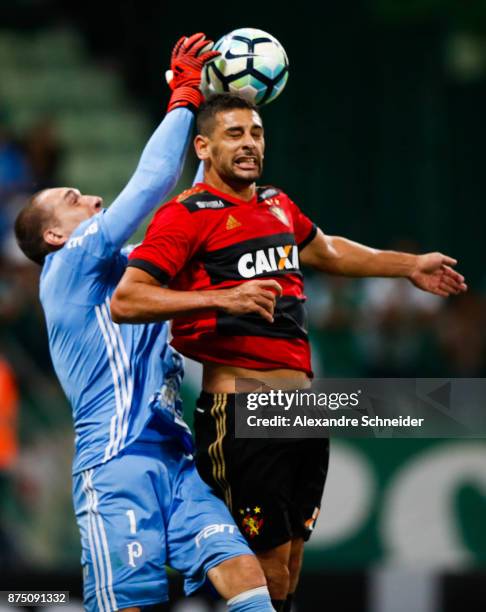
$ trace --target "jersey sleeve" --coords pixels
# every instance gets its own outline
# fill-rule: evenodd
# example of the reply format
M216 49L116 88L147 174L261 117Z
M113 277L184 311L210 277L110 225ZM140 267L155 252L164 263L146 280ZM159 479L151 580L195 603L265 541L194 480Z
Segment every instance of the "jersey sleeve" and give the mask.
M157 212L148 228L143 242L131 252L127 266L142 269L158 280L162 284L168 284L191 258L200 246L202 238L194 218L183 205L177 202L169 202Z
M181 173L192 130L193 120L193 113L185 108L179 108L168 113L151 137L145 147L136 170L126 186L108 209L104 219L104 231L115 249L120 249L138 227L143 219L162 201L166 198L175 185Z
M300 250L304 248L313 240L317 233L317 227L300 209L293 201L289 199L290 211L292 216L294 227L294 231L296 242Z

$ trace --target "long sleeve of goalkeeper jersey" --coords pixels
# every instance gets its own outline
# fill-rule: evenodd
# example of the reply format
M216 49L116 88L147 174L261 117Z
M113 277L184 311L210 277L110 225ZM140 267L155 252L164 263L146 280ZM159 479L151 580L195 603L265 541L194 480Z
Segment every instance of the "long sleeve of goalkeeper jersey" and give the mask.
M143 219L155 206L163 201L174 187L181 173L192 131L193 121L193 113L187 109L181 108L169 112L150 138L142 153L139 163L133 175L127 185L111 205L104 216L105 230L113 246L120 249L137 228Z

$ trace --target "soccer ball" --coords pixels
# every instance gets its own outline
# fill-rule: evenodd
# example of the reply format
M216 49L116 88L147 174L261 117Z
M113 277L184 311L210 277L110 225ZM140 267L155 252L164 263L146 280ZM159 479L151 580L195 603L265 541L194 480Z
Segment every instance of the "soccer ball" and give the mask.
M284 90L288 77L288 59L284 49L277 39L262 30L251 28L241 28L231 32L219 40L213 48L222 54L205 66L202 77L202 90L205 96L216 93L230 92L238 95L256 104L261 105L271 102Z

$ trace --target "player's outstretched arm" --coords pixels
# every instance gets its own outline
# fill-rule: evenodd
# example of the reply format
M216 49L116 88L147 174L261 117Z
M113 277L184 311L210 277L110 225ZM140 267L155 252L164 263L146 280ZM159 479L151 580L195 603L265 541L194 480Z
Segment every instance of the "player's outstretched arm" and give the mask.
M404 277L409 279L414 285L423 290L445 297L458 294L467 290L467 286L464 281L464 277L451 268L458 262L452 258L437 252L422 255L374 249L341 237L324 235L319 229L316 236L300 253L300 262L331 274L355 277Z
M200 33L189 37L182 37L174 48L171 60L170 86L173 92L168 107L168 113L148 142L143 152L136 170L129 182L107 211L104 218L110 241L117 247L121 247L137 228L144 217L169 194L174 187L180 175L191 136L194 112L202 101L202 95L199 89L202 67L219 53L210 50L213 43Z

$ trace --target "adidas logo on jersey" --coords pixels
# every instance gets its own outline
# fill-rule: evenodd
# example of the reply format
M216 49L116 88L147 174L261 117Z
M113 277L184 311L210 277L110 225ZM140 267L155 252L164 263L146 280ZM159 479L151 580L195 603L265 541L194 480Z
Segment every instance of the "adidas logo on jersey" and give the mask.
M238 261L238 273L244 278L251 278L265 273L274 272L285 270L298 270L299 266L298 249L296 245L288 245L284 246L271 247L242 255Z
M242 224L234 217L230 214L227 219L226 224L226 230L231 230L241 226Z

